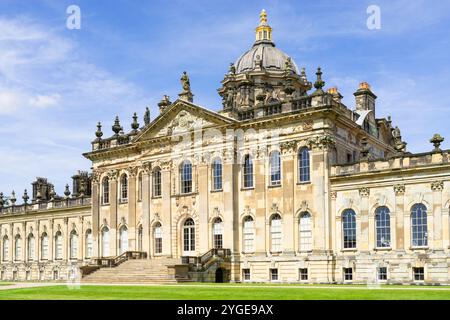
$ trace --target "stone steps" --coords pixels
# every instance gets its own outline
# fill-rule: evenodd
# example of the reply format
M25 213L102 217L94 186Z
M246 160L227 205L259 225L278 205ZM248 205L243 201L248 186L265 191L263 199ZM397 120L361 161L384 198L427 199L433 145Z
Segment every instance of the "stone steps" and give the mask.
M185 282L192 281L188 278L175 278L175 276L168 274L168 266L176 265L181 263L180 259L147 259L143 260L129 260L122 263L119 266L111 268L102 268L86 276L82 280L82 282L87 283L165 283L170 283Z

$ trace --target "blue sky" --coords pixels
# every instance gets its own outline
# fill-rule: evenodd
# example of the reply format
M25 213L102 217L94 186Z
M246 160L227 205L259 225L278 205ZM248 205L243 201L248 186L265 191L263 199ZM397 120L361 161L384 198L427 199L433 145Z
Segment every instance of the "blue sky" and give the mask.
M443 147L450 148L450 101L446 96L450 74L450 1L363 1L359 0L309 1L237 1L191 0L187 1L87 0L76 1L24 0L0 0L0 142L0 191L9 194L13 188L20 197L36 176L45 176L56 185L57 192L61 195L65 184L78 169L88 170L91 164L80 155L90 149L97 121L103 122L105 135L109 135L114 117L118 114L125 129L130 127L132 112L138 112L141 119L146 106L151 108L153 119L157 114L157 103L165 93L175 100L180 90L179 78L183 70L188 71L196 103L214 110L220 110L220 98L216 91L231 62L252 45L260 9L266 8L276 45L292 57L299 67L305 67L310 80L314 80L315 69L320 65L323 69L326 87L338 86L348 107L354 108L353 93L361 81L368 81L378 96L377 117L392 116L394 124L399 126L411 152L424 152L432 149L429 139L437 132L448 138ZM74 4L81 8L81 30L66 29L67 7ZM381 30L369 30L366 25L368 5L377 4L381 10Z

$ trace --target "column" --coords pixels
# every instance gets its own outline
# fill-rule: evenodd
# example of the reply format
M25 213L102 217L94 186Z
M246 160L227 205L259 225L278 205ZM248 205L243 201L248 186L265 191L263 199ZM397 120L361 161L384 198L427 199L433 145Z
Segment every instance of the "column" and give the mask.
M93 176L94 176L92 183L92 224L93 251L93 257L100 257L100 246L99 241L101 241L99 226L100 222L100 206L101 200L100 179L100 175L101 174L94 172ZM83 238L85 235L83 233Z
M357 234L357 246L359 250L365 251L369 251L369 202L370 188L364 187L359 189L360 197L361 198L360 209L359 220L357 215L357 221L360 220L360 227L359 240Z
M136 235L136 213L137 191L136 187L137 181L137 168L133 168L133 169L129 171L128 192L128 250L137 250Z
M396 238L390 240L396 242L396 250L405 250L405 239L406 241L405 230L406 226L405 223L405 219L409 219L409 215L404 212L404 203L405 185L394 185L395 199L395 205L396 225L392 226L396 229Z
M294 204L295 177L294 172L294 148L282 149L281 162L282 173L281 178L283 197L283 221L283 252L286 254L295 254L295 235L299 232L295 232L298 228L298 224L294 222L295 209Z
M431 187L433 194L432 212L431 215L432 219L429 228L431 232L429 232L432 237L429 242L430 249L444 250L443 241L443 209L442 196L443 186L443 181L436 181L432 183Z
M117 219L118 197L118 181L117 183L118 176L118 172L119 171L115 170L109 173L109 193L110 191L109 197L110 205L109 207L110 211L109 227L110 244L109 242L110 250L110 256L115 256L117 252Z
M210 178L208 167L208 165L205 161L199 160L197 164L197 171L196 175L202 179L197 179L197 185L199 206L199 227L198 225L199 231L199 250L200 254L206 253L210 249L214 246L209 247L211 236L208 219L208 196L209 198L208 182Z
M151 168L149 163L143 164L142 179L142 228L142 251L147 252L147 258L150 258L151 252L149 244L149 232L150 210L151 191L150 186L150 176ZM136 243L136 248L138 247Z

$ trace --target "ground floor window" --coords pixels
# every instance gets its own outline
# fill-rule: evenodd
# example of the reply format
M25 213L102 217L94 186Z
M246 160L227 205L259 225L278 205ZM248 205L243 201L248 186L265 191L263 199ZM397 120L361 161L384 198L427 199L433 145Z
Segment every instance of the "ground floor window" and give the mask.
M277 281L278 279L278 269L274 268L270 269L270 280L273 281Z
M414 281L424 281L424 268L422 267L418 267L420 268L413 268L413 271Z
M306 268L300 268L299 271L299 277L300 281L308 281L308 269Z
M250 269L247 268L242 270L243 278L244 281L250 281L251 277Z
M31 280L31 272L30 271L26 271L26 280L29 281Z
M345 268L343 269L344 275L344 280L347 281L352 281L353 279L353 269L351 268Z
M14 281L18 280L18 276L17 271L13 271L13 279Z
M379 267L378 270L378 280L381 281L386 281L387 279L387 268L385 267Z
M59 276L58 278L58 270L54 270L53 273L53 280L58 280Z

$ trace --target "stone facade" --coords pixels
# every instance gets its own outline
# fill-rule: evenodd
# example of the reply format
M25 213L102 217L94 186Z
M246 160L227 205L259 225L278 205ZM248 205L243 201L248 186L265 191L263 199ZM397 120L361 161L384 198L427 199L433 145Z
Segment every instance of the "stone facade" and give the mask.
M336 283L450 283L450 220L450 152L439 148L442 139L433 139L434 151L422 154L409 154L398 127L393 127L391 119L376 118L376 96L367 83L362 83L355 94L355 109L351 110L341 102L342 97L336 88L325 91L321 68L317 70L315 84L309 83L303 70L300 75L294 61L275 47L272 41L272 30L263 11L254 47L231 66L219 92L223 98L223 110L217 113L194 104L187 72L181 78L183 89L178 100L172 103L166 95L159 105L161 113L151 122L147 110L142 128L134 115L131 131L125 134L117 117L112 129L115 134L104 139L100 123L90 152L83 155L92 161L93 172L74 175L74 196L67 192L63 198L57 197L51 184L44 184L45 192L36 191L31 204L18 206L11 200L1 203L0 228L2 240L0 244L2 279L70 279L75 267L89 264L97 257L115 257L127 251L147 252L148 259L199 257L215 248L230 249L231 261L225 265L230 281ZM43 259L43 234L48 236L47 258ZM211 278L196 274L197 279ZM31 255L29 243L35 248Z

